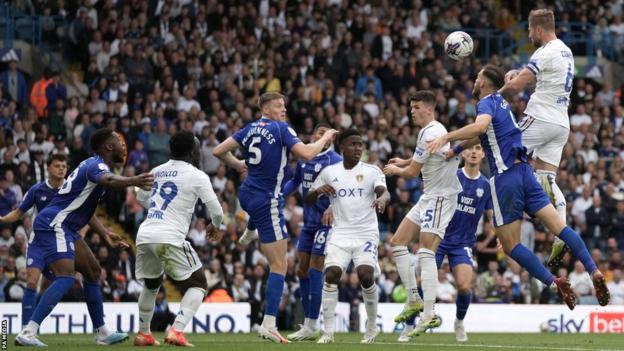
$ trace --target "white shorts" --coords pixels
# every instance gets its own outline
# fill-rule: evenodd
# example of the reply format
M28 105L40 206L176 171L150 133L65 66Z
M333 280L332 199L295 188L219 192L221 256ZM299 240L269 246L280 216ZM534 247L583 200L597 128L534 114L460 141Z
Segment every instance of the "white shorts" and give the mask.
M343 272L346 271L352 260L355 267L364 265L373 267L377 276L380 270L378 264L378 248L379 238L374 239L342 239L332 240L331 235L326 245L325 252L325 268L333 266L340 267Z
M188 279L192 273L201 268L202 264L197 254L191 245L185 241L182 245L178 246L169 244L151 243L141 244L137 246L136 261L136 279L153 279L161 277L165 273L171 278L176 281L182 281Z
M437 196L424 194L417 203L408 213L405 217L420 227L421 232L433 233L443 239L445 234L445 230L453 217L457 206L457 195L445 196Z
M570 129L558 124L536 119L530 116L526 116L520 121L519 126L522 132L522 144L526 147L528 152L534 159L538 158L543 161L554 166L559 167L563 150L568 140Z

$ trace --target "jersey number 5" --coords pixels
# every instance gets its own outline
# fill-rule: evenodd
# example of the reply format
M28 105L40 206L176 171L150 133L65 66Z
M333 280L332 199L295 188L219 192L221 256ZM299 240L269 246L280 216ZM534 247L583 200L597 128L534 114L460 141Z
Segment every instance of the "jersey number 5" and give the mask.
M177 196L178 190L177 186L172 181L168 181L163 183L159 190L159 184L156 182L153 183L153 190L151 195L152 199L150 206L150 208L156 207L156 203L153 199L156 194L159 193L160 197L164 199L164 202L160 209L162 211L166 210L166 209L173 199Z
M249 164L253 165L257 165L261 162L262 152L261 154L261 149L255 146L261 142L261 137L254 137L249 145L248 151L250 155L249 162Z

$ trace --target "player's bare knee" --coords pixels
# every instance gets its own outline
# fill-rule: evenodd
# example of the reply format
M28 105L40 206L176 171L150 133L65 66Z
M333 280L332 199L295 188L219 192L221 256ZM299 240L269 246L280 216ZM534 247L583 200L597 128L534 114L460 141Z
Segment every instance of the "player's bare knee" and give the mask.
M342 275L342 271L339 267L335 266L330 266L332 267L328 267L325 271L325 282L331 284L338 284Z
M32 276L34 277L28 276L26 286L28 289L35 290L37 289L39 278L39 276Z
M308 276L308 267L304 267L304 266L300 264L298 265L297 274L298 276L303 278L307 278Z
M100 280L101 272L102 268L98 265L94 267L90 267L85 273L80 272L83 274L84 279L88 282L97 282Z
M371 266L362 265L364 266L361 266L357 267L357 272L360 283L364 288L369 288L373 285L375 281L374 268Z
M202 289L206 291L208 287L207 286L207 280L205 275L202 269L199 269L192 273L190 277L183 281L177 281L176 284L185 291L190 288L198 288Z
M390 240L390 244L392 247L399 246L404 246L408 245L409 241L404 239L405 238L401 238L401 236L395 233L396 234L392 236Z
M464 295L468 294L471 290L471 288L470 283L458 283L457 290L458 290L458 294L463 295Z
M315 269L319 271L322 271L324 266L324 256L322 256L312 255L310 261L309 268L311 268Z

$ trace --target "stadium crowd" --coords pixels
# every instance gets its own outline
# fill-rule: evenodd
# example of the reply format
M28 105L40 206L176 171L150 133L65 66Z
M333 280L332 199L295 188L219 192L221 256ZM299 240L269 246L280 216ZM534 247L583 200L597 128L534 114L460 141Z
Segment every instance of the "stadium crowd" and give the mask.
M203 261L210 289L208 301L249 301L252 306L252 324L261 320L262 290L269 267L254 243L245 249L236 242L247 224L236 195L241 179L211 154L215 145L258 116L255 104L260 93L277 90L288 96L288 119L304 142L309 141L314 125L323 121L338 129L357 127L367 142L364 161L382 166L390 157L411 157L419 130L411 124L407 104L409 94L421 89L432 89L437 97L438 119L451 130L464 125L475 118L475 101L471 95L474 76L486 62L475 58L457 63L446 58L442 45L447 32L461 27L511 29L527 17L528 11L547 2L409 1L339 1L205 1L186 0L126 1L32 1L36 14L64 16L67 26L43 25L44 41L63 44L65 69L47 68L42 77L29 77L20 71L17 59L6 62L0 76L0 217L17 207L30 186L46 178L46 157L52 153L67 153L71 169L89 156L89 138L98 127L114 128L124 136L129 152L127 164L114 171L130 175L143 172L168 160L168 139L177 130L193 131L201 140L201 169L211 176L213 187L223 202L225 238L219 244L205 241L206 218L200 206L188 237ZM570 112L571 131L557 180L568 201L568 221L582 234L601 270L606 273L614 304L624 304L623 262L624 238L624 111L621 87L577 77L572 94ZM474 250L476 275L475 301L495 303L554 303L558 299L498 249L491 222L484 221L478 232L478 244ZM379 249L381 300L402 302L405 297L389 249L389 238L421 193L421 180L388 179L392 202L380 221L382 245ZM108 301L135 301L142 287L134 278L134 257L131 251L115 251L97 234L88 231L86 239L101 264L103 294ZM0 301L20 301L25 283L25 252L33 218L29 214L17 225L0 227ZM290 237L287 282L280 310L280 329L293 329L295 320L301 318L295 257L296 241L303 222L302 197L296 195L286 198L285 213ZM581 21L608 28L620 50L624 32L622 0L577 2L553 2L555 11L562 14L562 22ZM108 192L102 205L133 236L145 215L132 189L122 192ZM568 276L582 303L596 303L588 273L568 256L557 274ZM527 217L522 229L523 242L543 258L550 252L553 236ZM349 272L343 277L339 299L356 307L362 300L356 274ZM457 295L447 263L440 268L438 300L452 303ZM509 98L515 114L520 117L528 99L527 93ZM493 54L488 61L511 68L508 60ZM66 296L66 300L81 300L79 287Z

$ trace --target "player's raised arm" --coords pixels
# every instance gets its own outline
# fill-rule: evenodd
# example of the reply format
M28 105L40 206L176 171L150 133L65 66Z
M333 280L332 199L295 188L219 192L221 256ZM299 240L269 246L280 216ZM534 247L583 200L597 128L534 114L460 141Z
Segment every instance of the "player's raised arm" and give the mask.
M334 137L338 132L334 129L328 129L323 135L320 139L315 142L307 144L299 143L293 145L291 150L295 156L305 161L309 161L315 157L324 149L327 144L331 143Z
M432 141L427 147L427 151L431 153L435 153L447 143L459 140L470 140L475 138L486 132L488 127L492 120L492 116L488 114L479 114L476 119L475 122L462 128L441 136Z
M238 171L236 172L242 173L246 170L246 166L244 161L236 158L232 153L236 149L241 145L233 137L229 137L217 146L213 151L213 155L218 158L223 162L229 167Z
M116 175L112 173L106 167L106 172L102 172L102 173L97 179L96 183L103 186L108 187L114 188L121 189L132 186L136 186L142 189L147 190L151 189L154 178L152 174L148 173L143 173L132 177L128 177Z
M536 75L535 69L531 65L531 61L527 66L518 72L511 71L506 74L505 79L505 85L497 91L502 95L505 96L516 94L522 91L530 85L534 83Z
M423 163L417 161L413 159L405 166L401 167L394 164L389 164L384 167L383 172L387 176L392 176L394 175L407 178L415 178L419 176L423 167Z

